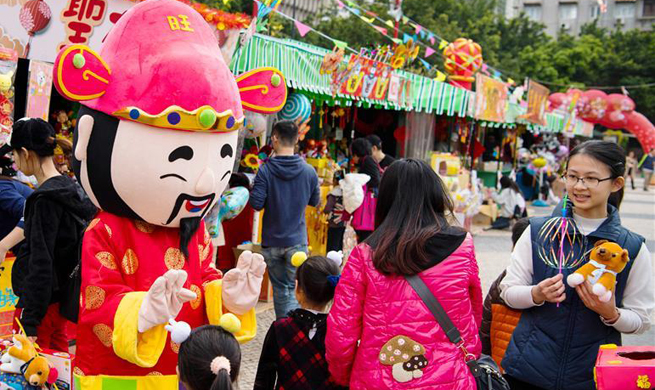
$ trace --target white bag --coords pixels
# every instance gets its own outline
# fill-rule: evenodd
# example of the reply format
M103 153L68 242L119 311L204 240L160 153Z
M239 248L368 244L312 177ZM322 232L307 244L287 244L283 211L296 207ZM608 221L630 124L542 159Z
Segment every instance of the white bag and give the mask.
M352 173L346 175L339 183L343 193L343 202L345 211L351 214L363 204L364 194L363 186L370 180L369 176L365 174Z

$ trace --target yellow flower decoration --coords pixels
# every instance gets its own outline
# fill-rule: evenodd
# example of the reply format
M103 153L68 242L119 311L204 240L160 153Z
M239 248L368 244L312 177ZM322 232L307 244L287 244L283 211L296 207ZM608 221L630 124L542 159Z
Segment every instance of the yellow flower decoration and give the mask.
M254 170L258 170L259 166L259 160L258 156L252 153L250 153L245 156L244 161L245 166Z
M639 375L637 381L637 387L640 389L651 389L652 386L650 382L649 383L649 379L648 375Z

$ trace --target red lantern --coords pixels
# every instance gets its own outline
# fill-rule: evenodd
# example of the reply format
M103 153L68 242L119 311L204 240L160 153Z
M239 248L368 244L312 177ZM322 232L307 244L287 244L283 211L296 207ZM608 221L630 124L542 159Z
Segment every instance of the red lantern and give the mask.
M469 39L459 38L446 46L443 51L444 57L444 66L450 75L449 80L453 81L453 84L458 85L470 90L472 83L475 79L474 74L479 70L482 65L482 51L480 45Z
M29 53L32 37L37 33L43 30L49 24L52 14L50 9L44 0L28 0L23 6L20 11L19 18L21 24L28 34L29 38L25 51L25 58L27 58Z

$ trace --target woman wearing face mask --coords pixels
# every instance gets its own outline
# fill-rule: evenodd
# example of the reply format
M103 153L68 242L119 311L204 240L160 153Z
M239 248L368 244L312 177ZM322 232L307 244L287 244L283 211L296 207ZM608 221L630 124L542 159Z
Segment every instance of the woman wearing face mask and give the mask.
M614 294L610 302L603 302L593 293L591 284L587 281L573 289L565 283L566 278L584 263L572 268L564 268L561 275L558 268L550 267L539 256L540 251L559 250L560 240L542 239L541 229L550 218L533 218L512 252L512 261L501 284L501 297L510 307L524 311L502 362L512 389L545 389L588 390L595 389L593 370L599 347L604 344L621 344L621 334L639 334L648 330L655 303L650 255L643 238L622 226L617 208L612 205L612 193L621 196L625 182L626 159L623 149L613 143L601 141L589 141L579 145L570 152L564 178L568 195L567 215L575 221L576 240L565 248L576 256L583 256L600 240L608 240L618 244L629 252L629 260L625 269L618 275ZM552 218L559 218L562 214L562 204L555 208Z
M33 340L37 339L41 347L68 352L68 338L65 330L68 320L76 320L76 308L79 303L79 295L72 297L68 290L71 272L79 263L79 245L86 220L90 221L96 213L96 208L86 196L80 186L69 178L59 174L52 157L58 144L67 154L72 150L69 141L56 139L54 130L51 125L40 119L26 119L15 122L9 144L18 169L28 176L34 175L40 187L25 201L25 242L17 258L12 271L12 283L15 293L19 298L17 307L21 309L21 321L27 335Z

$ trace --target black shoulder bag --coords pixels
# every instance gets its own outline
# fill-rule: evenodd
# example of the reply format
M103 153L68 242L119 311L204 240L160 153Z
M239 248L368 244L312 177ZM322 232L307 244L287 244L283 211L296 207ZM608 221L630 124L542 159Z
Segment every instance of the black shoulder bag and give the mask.
M478 390L510 390L509 385L502 375L495 361L489 356L483 354L480 358L476 360L475 356L467 351L459 330L455 326L441 305L436 298L418 275L404 277L419 296L428 308L446 334L449 340L461 350L465 361L475 379Z

